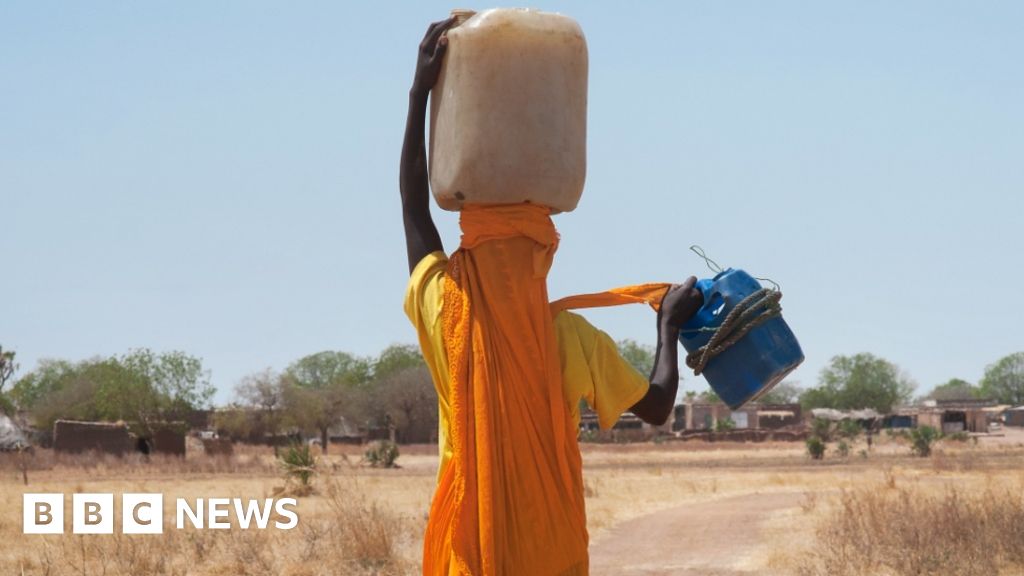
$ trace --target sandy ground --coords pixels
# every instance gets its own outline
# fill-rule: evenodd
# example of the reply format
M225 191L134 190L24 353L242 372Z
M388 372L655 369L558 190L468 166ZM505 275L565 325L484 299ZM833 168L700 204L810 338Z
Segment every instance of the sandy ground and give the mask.
M828 460L818 465L807 460L801 444L782 447L727 446L692 445L683 452L664 451L656 456L648 452L639 457L647 467L659 466L666 470L686 467L680 478L712 477L713 490L697 490L695 496L680 503L678 493L666 506L637 515L636 507L592 534L590 550L592 575L723 576L787 573L786 556L799 548L797 540L810 540L815 516L819 517L839 490L870 483L909 482L922 487L974 483L986 478L1020 475L1019 450L1024 444L1024 429L1008 429L979 439L978 444L944 445L930 461L907 457L907 445L884 440L877 442L870 459ZM632 459L628 452L613 455L597 449L586 458L593 472L607 462L621 469L629 467Z
M682 576L731 576L739 574L763 573L760 569L747 570L744 565L761 555L759 548L765 546L762 523L774 513L788 509L795 509L805 497L803 492L755 493L675 507L617 524L591 543L591 573L595 576L609 575Z

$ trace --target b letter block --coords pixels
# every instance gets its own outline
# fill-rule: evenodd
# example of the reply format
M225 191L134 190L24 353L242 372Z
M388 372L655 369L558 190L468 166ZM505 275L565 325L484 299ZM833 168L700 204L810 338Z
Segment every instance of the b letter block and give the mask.
M24 493L23 498L23 533L28 534L62 534L64 530L64 495L60 493Z

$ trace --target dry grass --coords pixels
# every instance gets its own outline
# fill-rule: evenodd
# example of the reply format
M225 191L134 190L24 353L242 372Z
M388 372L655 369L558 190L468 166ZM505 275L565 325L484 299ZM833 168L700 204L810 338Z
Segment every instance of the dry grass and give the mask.
M163 458L59 456L42 449L31 459L25 487L18 462L0 454L0 458L0 574L59 575L69 574L218 576L235 575L325 576L329 574L416 574L419 570L423 531L436 477L436 446L403 448L400 470L384 470L355 466L361 454L359 447L340 447L321 460L324 472L315 478L316 493L299 499L299 524L294 530L174 530L173 499L222 497L275 498L284 483L270 448L241 447L230 457ZM782 492L806 494L790 508L765 519L763 550L751 552L746 569L770 574L967 574L1024 571L1024 514L1020 495L1024 493L1024 448L1018 444L940 446L931 459L914 458L901 443L881 441L867 458L808 460L802 444L724 445L683 443L583 446L588 523L592 539L622 522L667 508L758 493ZM123 492L159 492L165 494L165 533L161 536L34 536L21 534L21 495L25 492L114 492L116 503ZM961 570L959 561L975 563ZM936 565L950 570L929 572Z
M987 486L979 490L953 484L944 486L936 493L919 484L891 488L877 487L841 491L837 508L820 523L812 550L799 559L797 573L803 575L938 575L987 576L995 574L1019 574L1024 572L1024 494L1019 483L1001 487Z
M187 458L118 459L99 456L56 456L44 450L35 455L28 487L22 485L20 474L12 462L0 462L0 507L7 511L0 516L0 574L47 575L175 576L196 575L308 576L408 574L418 572L422 518L414 514L401 514L382 500L404 504L423 482L421 477L395 474L387 479L388 489L377 490L381 478L350 467L341 459L326 460L326 470L316 481L319 495L299 499L299 525L293 529L208 530L173 529L175 498L239 497L256 499L274 496L282 491L280 472L269 449L227 457L191 456ZM161 536L120 534L120 520L116 518L114 535L71 535L67 509L65 535L25 535L21 533L21 494L25 492L114 492L116 503L123 492L160 492L165 495L164 518L165 530Z

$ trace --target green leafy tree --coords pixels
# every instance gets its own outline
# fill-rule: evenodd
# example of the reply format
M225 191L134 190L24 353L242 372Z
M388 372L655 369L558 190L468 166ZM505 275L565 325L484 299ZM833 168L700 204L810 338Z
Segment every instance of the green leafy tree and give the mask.
M107 419L124 419L135 429L146 434L151 434L159 427L167 424L186 420L194 410L208 406L215 391L209 380L209 372L204 370L201 359L176 351L157 354L148 349L136 349L116 359L112 359L103 365L109 369L108 373L96 379L99 384L96 401L100 410Z
M41 360L36 369L19 379L11 390L11 395L19 409L30 414L36 426L41 430L50 431L56 419L95 420L102 419L104 415L97 402L97 392L102 379L116 370L116 361L96 358L75 364L62 360Z
M994 364L987 366L979 388L983 396L993 398L1001 403L1016 406L1024 404L1024 352L1018 352L1004 357Z
M654 366L654 357L655 351L652 346L640 344L631 339L625 339L617 342L617 347L620 354L625 360L645 376L651 374Z
M137 350L121 357L96 358L74 364L61 360L42 360L36 369L18 380L10 393L18 407L31 414L37 427L48 430L56 419L105 420L123 420L142 434L153 433L154 426L186 419L192 411L207 406L214 392L200 360L180 352L156 354L148 350Z
M946 382L935 387L926 397L930 399L948 401L977 399L981 393L979 388L964 380L957 378L953 378Z
M819 408L852 409L872 408L880 412L889 412L894 405L908 401L915 385L904 375L896 365L868 353L861 353L853 356L837 356L821 371L818 387L807 390L800 396L800 401L805 409Z
M373 362L372 371L375 380L382 380L392 375L408 369L425 366L424 360L418 347L413 345L393 345L384 349Z
M323 453L327 453L329 446L329 430L345 417L356 420L359 413L359 404L370 380L372 365L370 361L343 352L325 351L304 357L290 365L285 371L284 401L290 421L303 430L319 432Z
M18 408L23 410L30 411L35 408L41 399L46 398L61 388L76 368L70 363L64 360L44 359L39 361L36 369L23 376L15 382L10 392L11 397Z

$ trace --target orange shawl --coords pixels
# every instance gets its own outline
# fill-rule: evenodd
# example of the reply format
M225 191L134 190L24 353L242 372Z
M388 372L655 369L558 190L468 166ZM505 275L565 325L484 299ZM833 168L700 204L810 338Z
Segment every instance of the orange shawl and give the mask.
M444 282L442 325L450 375L452 460L442 473L433 499L424 544L424 574L434 576L463 575L505 575L586 574L588 570L587 536L580 453L567 402L562 393L560 362L552 317L564 309L645 302L657 309L669 284L649 284L566 298L549 304L546 280L559 240L546 207L528 204L501 206L465 206L459 217L463 233L460 248L450 258Z

